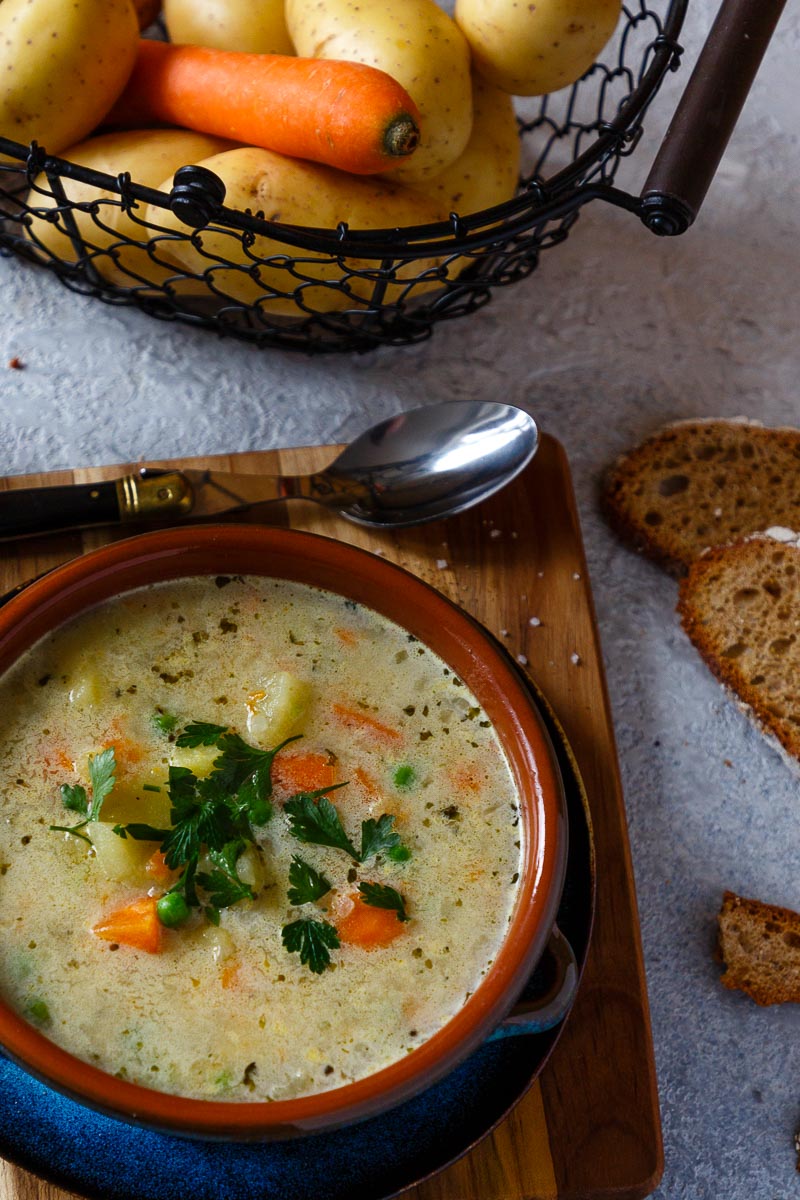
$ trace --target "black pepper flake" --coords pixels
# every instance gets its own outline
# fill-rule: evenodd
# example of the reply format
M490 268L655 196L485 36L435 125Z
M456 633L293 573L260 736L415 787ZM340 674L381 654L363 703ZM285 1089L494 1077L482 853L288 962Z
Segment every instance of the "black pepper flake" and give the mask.
M433 734L431 730L425 730L420 732L419 736L419 740L423 742L431 738Z
M110 943L108 947L109 952L113 952L116 951L120 948L118 943Z
M256 1062L250 1062L245 1068L242 1080L243 1085L247 1087L251 1091L255 1090L255 1083L253 1078L257 1071L257 1066Z
M209 635L207 631L201 630L192 631L192 639L196 645L209 640Z
M226 705L228 702L228 697L224 695L221 695L214 700L214 703L221 705Z
M349 883L355 882L358 876L356 868L351 868L348 872L347 878Z
M20 839L22 845L28 845L31 841L31 835L25 835Z
M238 627L237 623L231 621L227 618L222 618L219 623L219 628L223 634L238 632Z
M413 716L416 710L414 705L409 705L403 708L403 712L409 716Z
M221 589L229 585L233 581L233 577L220 575L215 578L215 583L218 588Z
M448 820L459 820L461 816L458 806L452 804L441 810L441 814Z
M53 678L50 673L46 673L37 680L38 686L42 687L46 686L49 681Z
M331 1064L327 1064L324 1069L324 1075L328 1076L334 1073L334 1068Z

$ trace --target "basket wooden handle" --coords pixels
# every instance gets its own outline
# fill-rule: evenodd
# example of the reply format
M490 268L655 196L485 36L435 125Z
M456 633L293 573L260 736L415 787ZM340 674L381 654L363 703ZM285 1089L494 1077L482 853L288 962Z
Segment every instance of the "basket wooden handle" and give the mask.
M696 218L729 140L785 4L785 0L723 0L721 6L654 161L641 194L640 211L644 223L658 235L682 234Z

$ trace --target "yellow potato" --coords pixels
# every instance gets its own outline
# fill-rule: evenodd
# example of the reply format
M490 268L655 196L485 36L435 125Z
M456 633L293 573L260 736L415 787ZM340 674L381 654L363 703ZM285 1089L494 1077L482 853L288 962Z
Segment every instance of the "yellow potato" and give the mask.
M454 212L462 216L477 213L511 199L517 190L520 165L520 138L511 96L476 76L473 81L474 122L470 141L461 156L443 172L433 179L413 186L438 205L442 221ZM461 255L441 260L449 279L457 277L475 261L473 256ZM475 254L485 253L478 249Z
M164 0L163 10L170 41L177 43L186 43L227 50L255 53L270 53L293 54L294 50L286 25L283 0Z
M283 242L258 235L246 252L238 234L211 227L189 237L190 231L175 215L148 207L147 219L182 237L169 242L168 255L190 272L210 272L215 290L245 304L257 304L268 314L303 316L307 309L324 312L363 307L358 300L370 298L380 277L380 260L340 260L309 250L295 249ZM201 165L215 172L226 183L226 206L263 214L266 219L286 224L333 230L344 221L353 229L379 229L433 222L439 219L437 206L417 191L378 179L353 176L321 165L288 158L263 149L244 147L208 158ZM402 279L415 278L420 271L436 266L431 259L401 267ZM370 278L354 276L347 280L347 291L331 286L347 278L347 268L370 270ZM389 283L384 299L391 302L405 289L403 284ZM289 271L285 265L287 258L298 260Z
M474 66L489 82L513 95L539 95L556 91L576 81L589 69L613 34L621 12L621 0L537 0L533 5L519 0L456 0L455 20L467 38L472 51Z
M24 144L34 139L53 155L87 136L108 112L126 84L136 56L139 37L138 19L131 0L0 0L0 128L5 136Z
M64 157L75 163L115 176L128 171L135 182L156 189L168 176L170 188L173 174L181 166L196 162L232 145L222 139L180 130L114 132L93 138L64 151ZM100 251L93 259L95 267L104 278L122 286L132 287L140 284L139 277L158 286L177 273L172 261L154 247L155 254L167 265L155 261L144 248L121 246L111 254L105 252L125 238L146 242L150 234L143 228L144 208L139 205L132 214L122 211L119 194L64 178L62 182L67 198L76 203L109 202L100 205L97 216L102 228L88 211L73 211L80 237ZM50 255L68 262L77 261L77 255L61 221L55 225L43 216L34 216L26 231L28 236ZM27 202L33 209L49 211L57 204L51 196L39 194L36 189L51 190L46 177L40 176L29 193ZM175 290L186 290L186 285L176 281Z
M285 17L298 55L365 63L389 73L406 89L421 113L420 143L409 159L383 175L406 182L429 178L439 173L462 153L470 136L472 121L469 47L451 18L432 0L404 0L402 4L390 4L382 0L287 0Z
M513 105L510 95L476 76L473 82L473 107L474 115L472 133L466 148L459 158L440 174L429 180L413 185L438 205L444 220L454 211L463 216L475 213L499 204L513 197L517 189L520 166L520 138Z

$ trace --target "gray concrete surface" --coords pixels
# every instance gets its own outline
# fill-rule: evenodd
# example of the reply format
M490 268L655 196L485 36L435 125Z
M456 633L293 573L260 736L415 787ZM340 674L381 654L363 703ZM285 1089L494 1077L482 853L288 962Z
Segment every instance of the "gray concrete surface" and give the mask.
M674 613L676 585L616 543L597 514L594 489L601 469L619 452L666 420L697 415L749 415L770 423L798 423L800 350L800 101L797 84L800 14L796 3L783 20L697 225L681 239L657 240L624 213L595 204L585 212L568 242L547 253L535 276L498 294L487 310L442 327L426 345L323 360L252 348L73 297L48 275L19 262L0 260L0 467L2 473L344 439L395 410L453 397L499 397L529 408L568 448L578 494L606 660L630 822L659 1075L667 1161L658 1200L782 1200L800 1193L792 1140L800 1119L800 1013L792 1006L764 1010L720 987L711 951L715 916L724 887L800 908L798 780L721 692L684 638ZM625 182L637 186L682 79L673 77L656 102L644 140L626 166ZM712 0L694 0L684 39L690 62L710 19ZM25 371L4 370L14 354L26 363Z

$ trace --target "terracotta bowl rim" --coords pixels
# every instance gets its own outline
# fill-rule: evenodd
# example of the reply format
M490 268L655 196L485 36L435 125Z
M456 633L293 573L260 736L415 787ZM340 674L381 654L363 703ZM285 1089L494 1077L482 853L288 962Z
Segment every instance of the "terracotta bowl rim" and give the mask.
M431 1085L476 1048L508 1012L541 954L555 918L565 871L567 834L562 783L551 744L529 689L503 647L471 616L423 580L380 556L336 539L291 529L250 525L205 525L168 529L117 540L65 563L32 584L0 610L0 671L4 671L26 649L52 629L107 598L156 581L205 574L210 577L249 574L298 579L369 605L413 633L424 624L428 633L421 640L453 667L441 644L460 656L457 672L484 705L490 696L496 712L486 711L496 725L500 713L507 728L496 730L512 767L520 797L525 853L517 898L509 929L485 978L454 1017L406 1057L361 1080L308 1096L268 1102L243 1102L191 1099L160 1092L116 1077L81 1060L55 1044L0 999L0 1047L25 1070L83 1104L123 1120L182 1135L239 1140L279 1138L331 1129L384 1111ZM262 554L290 564L281 570L235 569L236 556ZM313 582L329 571L339 582ZM199 571L194 560L217 563Z

